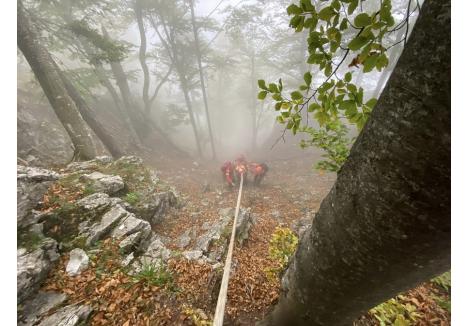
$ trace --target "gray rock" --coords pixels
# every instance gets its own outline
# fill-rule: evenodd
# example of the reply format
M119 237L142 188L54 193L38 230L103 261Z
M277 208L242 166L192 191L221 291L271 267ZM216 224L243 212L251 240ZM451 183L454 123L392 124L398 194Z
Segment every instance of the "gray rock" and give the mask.
M24 302L21 309L18 310L19 319L18 324L20 326L31 326L37 323L42 315L43 315L53 308L57 307L67 300L67 295L62 293L53 292L49 292L39 291L38 294L31 299Z
M81 199L76 202L77 206L78 206L83 209L89 211L97 211L101 212L108 208L111 204L111 200L108 194L104 193L95 193L93 194L88 196Z
M133 252L129 254L122 260L121 265L122 267L126 267L133 261L134 257L134 253Z
M89 232L90 235L87 239L86 244L89 246L93 244L97 241L101 239L111 231L120 221L123 218L129 214L126 210L119 205L113 207L105 214L103 216L100 222L95 224L90 227Z
M141 158L134 156L123 156L114 162L113 164L126 164L139 165L143 164L143 160Z
M111 232L111 237L119 239L128 236L144 229L151 230L151 226L150 226L149 222L143 220L138 218L132 213L128 213L128 215L122 219L118 226Z
M91 172L93 173L81 175L80 179L87 181L92 182L92 186L95 191L105 193L111 195L123 189L125 185L122 178L120 176L110 175L103 174L99 172Z
M26 226L37 221L36 219L29 221L33 214L32 211L42 200L50 185L59 178L59 174L53 171L39 168L22 166L18 164L17 169L17 220L18 226Z
M170 250L166 248L162 241L155 236L153 236L153 240L149 245L146 251L137 259L135 259L131 265L131 269L130 273L137 273L146 265L160 266L172 256L172 254Z
M177 240L177 245L178 247L183 249L187 247L190 243L193 237L194 238L196 235L196 231L192 228L188 228Z
M70 258L68 263L66 267L66 271L69 275L74 276L78 275L88 267L89 262L89 258L84 250L83 250L79 248L74 248L70 253Z
M132 251L143 252L148 248L150 241L151 234L152 232L150 228L146 228L142 230L132 234L123 239L119 244L120 249L124 254L128 253Z
M74 326L86 322L89 316L92 311L91 307L87 305L72 305L61 308L58 311L44 319L38 326Z
M204 253L200 250L194 250L192 251L186 251L181 254L187 259L190 260L196 260L202 258L203 254Z
M138 216L154 225L158 224L163 220L166 213L170 207L174 207L178 204L178 199L173 191L164 192L156 193L150 196L147 196L132 209Z
M254 224L253 216L252 216L250 207L246 209L240 208L238 216L236 226L236 239L239 243L241 246L245 240L248 239L251 226Z
M19 249L17 252L17 297L18 303L20 303L30 296L33 292L37 290L46 277L51 267L51 263L57 260L59 256L56 249L57 248L57 244L55 240L48 238L41 243L41 247L29 253L24 249Z
M208 253L213 242L219 240L222 234L226 227L229 223L233 216L232 212L234 211L231 207L226 209L220 209L219 211L220 217L219 221L214 223L210 222L205 222L201 228L205 230L208 229L208 231L198 238L195 247L196 250L200 250L204 253Z
M108 156L99 156L95 158L95 159L87 161L81 162L73 162L67 165L66 169L64 170L69 171L85 171L94 170L100 166L107 164L112 162L114 160L110 157Z

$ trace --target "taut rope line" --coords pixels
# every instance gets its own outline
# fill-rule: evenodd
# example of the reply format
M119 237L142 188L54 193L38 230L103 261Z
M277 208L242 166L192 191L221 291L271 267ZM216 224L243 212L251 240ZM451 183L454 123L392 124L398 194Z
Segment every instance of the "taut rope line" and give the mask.
M227 255L224 268L222 281L218 297L215 313L214 319L213 326L222 326L223 324L224 315L225 307L227 299L227 291L229 279L231 265L235 238L237 219L240 207L241 198L243 186L243 174L241 174L241 177L238 195L236 208L233 223L231 237L230 241Z

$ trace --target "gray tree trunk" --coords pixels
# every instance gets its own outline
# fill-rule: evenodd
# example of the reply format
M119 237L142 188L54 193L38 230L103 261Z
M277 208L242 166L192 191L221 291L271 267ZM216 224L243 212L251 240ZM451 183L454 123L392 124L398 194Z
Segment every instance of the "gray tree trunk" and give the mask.
M150 125L144 116L143 112L138 106L135 102L130 90L127 77L120 62L110 62L111 69L113 73L118 87L120 91L123 102L131 121L138 136L140 141L143 142L148 134L150 129ZM103 35L107 38L109 38L109 35L106 29L103 26L102 29Z
M89 107L86 102L82 97L77 90L73 85L60 70L58 66L55 66L65 87L68 93L75 103L79 111L83 118L100 140L109 152L114 158L118 158L126 154L122 151L121 146L115 139L106 129L102 123L97 119L95 114Z
M212 129L210 116L208 107L208 103L204 78L201 59L201 55L199 43L198 34L195 21L195 16L194 9L193 0L189 0L190 7L191 13L191 20L193 29L195 44L195 49L196 53L200 79L201 88L203 97L205 112L207 118L207 122L212 152L213 156L213 160L217 158L214 139Z
M139 59L143 72L143 78L144 76L143 85L142 96L145 107L145 112L148 114L151 110L151 102L149 96L149 91L150 81L149 70L146 61L146 53L147 43L142 14L141 2L140 0L136 0L134 6L135 17L136 17L140 38Z
M450 1L426 0L422 6L422 11L407 45L369 120L353 146L349 158L339 172L336 183L322 203L312 225L301 239L296 253L283 279L283 292L273 312L263 321L262 325L352 325L353 320L372 307L445 271L450 269L450 41Z
M32 28L31 23L25 12L22 2L18 0L17 5L17 40L18 46L26 58L41 86L51 105L68 134L75 148L75 159L93 159L96 155L95 146L77 107L62 83L59 75L55 68L55 63L46 48L39 42L37 34Z

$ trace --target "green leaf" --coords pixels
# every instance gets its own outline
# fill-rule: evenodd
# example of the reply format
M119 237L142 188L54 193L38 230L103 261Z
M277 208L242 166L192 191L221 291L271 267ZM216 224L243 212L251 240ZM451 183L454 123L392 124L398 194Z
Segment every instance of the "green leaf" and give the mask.
M333 8L337 10L337 11L340 10L341 6L340 2L337 0L333 0L332 4L331 4Z
M281 109L283 103L279 102L278 101L275 105L275 110L278 111Z
M346 73L344 78L346 82L350 82L352 80L352 76L351 72L348 72Z
M348 45L348 48L353 51L357 51L358 50L366 44L369 40L365 37L361 36L358 36L352 40Z
M321 106L317 103L313 102L315 103L310 104L308 107L308 112L312 112L321 108Z
M342 31L347 29L348 27L348 21L345 17L341 22L339 28Z
M310 72L306 72L304 75L304 81L305 81L307 86L310 86L312 80L312 76Z
M265 90L261 91L258 94L258 98L259 100L263 100L265 99L268 92Z
M327 77L331 76L332 72L332 67L330 63L329 62L325 68L325 71L324 72Z
M354 25L359 28L361 28L370 25L372 21L370 16L366 13L362 13L358 15L357 15L354 20Z
M280 93L274 93L272 96L273 99L277 101L282 101L283 99Z
M371 109L374 107L377 102L377 99L375 98L373 98L369 100L364 104L367 106Z
M376 64L377 69L380 71L384 68L387 67L389 62L387 57L385 53L382 53L378 58Z
M330 7L326 7L319 11L318 16L321 20L328 21L336 14L335 9L334 11L333 7L329 6Z
M273 93L279 93L279 91L276 84L272 83L270 83L268 87L268 90Z
M291 93L291 98L294 100L298 100L303 98L303 96L299 91L295 91Z
M366 73L372 71L376 65L379 55L374 55L367 57L367 59L363 62L364 66L363 72Z
M351 1L351 2L348 7L348 14L351 15L357 7L359 2L359 0L355 0Z
M301 8L305 11L315 11L315 7L312 5L311 0L300 0Z
M278 82L278 86L280 93L283 89L282 79L280 78Z
M294 4L291 4L291 5L287 7L287 11L288 15L297 15L303 13L303 10L301 8Z
M323 111L317 111L314 116L317 121L318 121L320 126L323 126L329 119L329 117L327 113Z
M258 84L259 88L266 90L267 90L266 84L264 80L258 80Z
M304 91L309 89L310 88L306 85L300 85L299 88L300 90Z

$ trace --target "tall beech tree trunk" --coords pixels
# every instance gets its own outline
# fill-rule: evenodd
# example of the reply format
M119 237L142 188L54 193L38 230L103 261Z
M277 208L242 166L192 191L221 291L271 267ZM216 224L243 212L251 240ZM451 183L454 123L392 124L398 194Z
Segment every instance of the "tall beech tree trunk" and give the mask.
M135 17L136 17L140 38L139 59L141 67L142 67L144 80L143 81L143 87L142 96L145 107L145 112L150 112L151 102L150 103L149 92L150 81L149 70L146 61L146 53L147 43L142 14L141 2L140 0L136 0L134 6Z
M122 119L125 126L128 130L128 133L130 137L130 143L137 148L141 147L141 144L139 144L139 138L132 124L128 111L123 106L123 104L116 90L107 76L106 72L101 62L96 62L96 60L90 60L90 61L94 68L94 71L100 82L102 86L106 88L111 96L119 114L119 118ZM84 42L81 42L85 52L89 57L91 59L93 55L91 49L85 40Z
M138 136L140 141L143 142L150 130L150 125L144 116L143 112L138 106L135 102L130 90L127 77L123 68L120 62L115 61L110 63L111 69L116 81L118 87L120 91L124 105L129 115L131 121ZM102 28L103 35L107 38L110 38L108 33L104 26Z
M214 139L212 129L210 116L209 111L205 84L201 59L200 44L199 45L198 33L196 25L193 0L189 0L189 2L191 13L191 19L194 36L195 44L195 48L197 59L199 74L202 93L203 97L205 112L206 115L209 134L213 159L217 158Z
M312 225L301 239L296 253L283 279L283 292L275 309L261 324L266 325L351 325L354 319L372 307L441 273L450 269L450 36L450 1L426 0L422 6L422 11L407 45L369 120L354 144L348 159L339 172L334 186L322 203Z
M58 72L63 83L68 93L75 103L79 111L83 118L89 126L98 137L109 152L114 158L118 158L124 155L124 153L121 148L121 146L114 138L111 134L109 134L103 124L96 118L95 114L89 107L86 102L82 97L74 86L66 77L56 64L57 73Z
M39 42L37 34L32 28L30 21L25 12L22 2L18 0L17 5L17 42L18 46L27 60L57 116L61 122L70 137L75 149L75 159L93 159L96 155L95 146L76 105L68 93L61 81L59 74L55 68L55 63L46 48Z

